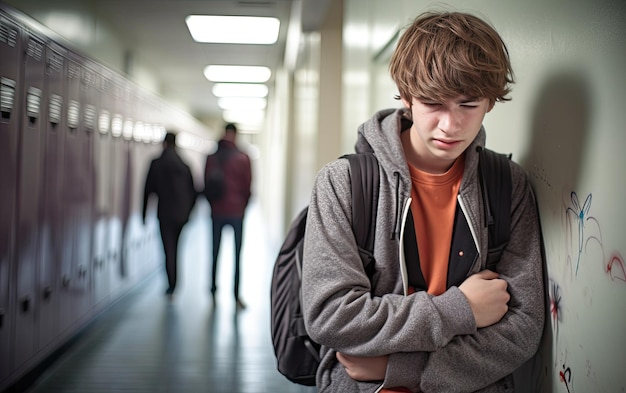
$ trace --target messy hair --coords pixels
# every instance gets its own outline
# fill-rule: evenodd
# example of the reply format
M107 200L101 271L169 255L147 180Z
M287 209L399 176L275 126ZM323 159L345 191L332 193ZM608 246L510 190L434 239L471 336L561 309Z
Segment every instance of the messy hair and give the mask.
M507 96L514 82L512 69L507 48L502 39L492 26L474 15L457 12L446 12L438 13L428 12L418 16L400 38L390 61L389 70L399 92L399 97L411 101L413 97L443 100L462 95L473 98L488 98L491 103L510 100Z

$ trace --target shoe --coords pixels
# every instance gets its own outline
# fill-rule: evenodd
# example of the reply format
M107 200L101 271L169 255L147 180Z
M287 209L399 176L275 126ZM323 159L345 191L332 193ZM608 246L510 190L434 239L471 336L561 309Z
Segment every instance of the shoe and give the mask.
M165 293L165 294L170 296L173 295L174 291L174 289L172 288L168 288Z
M236 301L236 307L239 309L244 309L246 308L246 304L244 302L237 298Z

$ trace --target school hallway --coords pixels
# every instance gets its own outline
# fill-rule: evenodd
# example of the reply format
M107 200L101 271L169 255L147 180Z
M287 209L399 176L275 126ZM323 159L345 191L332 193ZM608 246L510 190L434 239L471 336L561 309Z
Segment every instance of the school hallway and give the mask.
M164 269L159 269L95 320L52 365L44 371L27 392L38 393L172 392L179 393L212 392L217 393L314 392L316 388L294 385L277 372L271 340L269 293L271 274L276 248L268 243L259 207L255 202L250 205L244 225L244 237L242 255L241 297L248 307L242 310L237 309L232 295L233 281L233 238L230 226L224 230L218 275L219 281L215 306L209 293L210 263L210 229L209 208L206 201L199 199L190 221L183 231L179 252L179 265L177 290L171 302L165 294L166 280Z

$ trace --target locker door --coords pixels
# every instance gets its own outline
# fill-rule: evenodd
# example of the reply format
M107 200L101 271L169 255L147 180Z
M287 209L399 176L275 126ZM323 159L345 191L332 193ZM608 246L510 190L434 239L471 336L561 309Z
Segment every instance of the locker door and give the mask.
M110 161L109 153L110 139L109 129L111 101L106 99L110 85L110 78L105 78L100 68L96 72L97 91L99 105L97 130L93 136L93 145L94 183L94 222L92 246L93 256L93 286L94 304L101 304L109 294L109 283L110 279L109 266L106 261L107 243L107 232L109 219L111 214L110 201L108 197L109 180L108 168Z
M130 256L129 220L132 202L131 198L133 178L131 150L131 146L130 141L132 138L133 113L130 107L132 104L133 92L132 88L128 82L120 79L121 87L117 110L123 120L122 133L118 140L117 169L117 176L116 183L119 187L116 191L116 197L118 204L118 216L120 220L121 230L120 271L122 277L125 283L131 279L132 275Z
M39 275L38 280L38 296L40 300L38 329L39 335L38 348L42 349L59 334L59 330L57 310L58 304L59 282L58 278L59 264L62 258L61 251L61 236L63 232L62 221L62 200L60 176L62 167L63 151L63 132L65 124L64 110L66 106L65 99L65 92L63 86L66 51L50 41L46 51L46 71L45 78L47 95L45 102L47 110L44 124L46 140L44 158L44 189L43 216L41 230Z
M20 27L0 14L0 81L0 190L0 255L0 381L7 377L11 369L10 362L11 326L14 313L14 303L10 297L13 292L13 285L8 274L12 269L12 233L14 221L15 201L17 178L17 136L21 105L19 99L20 67L22 52L22 43Z
M80 66L68 56L65 63L64 82L66 101L67 105L64 112L65 121L62 139L63 143L63 156L60 175L63 215L62 224L63 229L61 240L61 260L59 266L59 329L63 331L72 325L80 314L79 306L76 293L80 293L81 283L83 273L77 270L76 241L76 235L78 224L78 207L82 193L77 174L77 166L81 165L77 157L79 148L77 141L78 130L81 119L82 108L79 100L80 78Z
M16 302L15 339L14 358L16 367L30 359L35 354L36 310L39 301L36 292L36 282L40 220L42 200L43 160L44 135L43 130L43 111L45 60L45 50L44 41L31 33L24 33L25 57L23 63L24 96L22 100L23 110L20 123L17 207L16 238Z
M121 170L122 162L122 152L123 142L121 137L124 120L122 111L123 107L122 96L123 98L123 85L119 82L119 78L113 77L110 94L112 112L110 133L111 135L110 145L109 178L109 199L111 202L111 216L108 227L107 250L107 260L110 266L110 278L111 290L113 294L118 294L123 285L122 254L122 243L123 229L121 217L121 197L120 199L122 180Z
M81 191L77 206L78 220L76 248L77 262L76 268L80 276L80 288L76 286L81 315L83 315L93 307L93 266L92 245L94 222L95 169L94 164L94 141L97 130L97 116L99 105L99 96L98 87L99 75L95 72L96 66L81 56L76 56L76 61L81 64L80 94L79 98L83 109L82 118L76 137L77 157L79 164L76 172Z

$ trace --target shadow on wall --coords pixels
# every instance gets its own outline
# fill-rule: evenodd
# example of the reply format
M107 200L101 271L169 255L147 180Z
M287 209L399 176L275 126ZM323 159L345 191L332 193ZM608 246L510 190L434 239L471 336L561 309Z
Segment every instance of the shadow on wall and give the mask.
M584 75L575 73L561 73L550 76L539 91L533 113L530 148L527 155L518 162L527 169L536 195L540 213L544 241L554 235L549 232L550 228L559 229L560 221L550 223L549 220L560 220L560 213L571 191L576 190L582 163L583 150L588 140L591 106L591 91ZM516 391L551 393L560 368L554 362L554 349L552 301L549 291L549 270L544 246L544 287L546 303L546 315L543 339L538 354L523 367L520 375L527 376L516 379Z
M533 117L531 133L531 142L529 152L520 162L530 173L535 190L540 192L547 187L552 192L560 193L562 188L576 189L578 176L581 170L581 162L583 147L587 143L591 102L591 93L584 75L573 73L564 73L549 77L539 92L533 112Z

